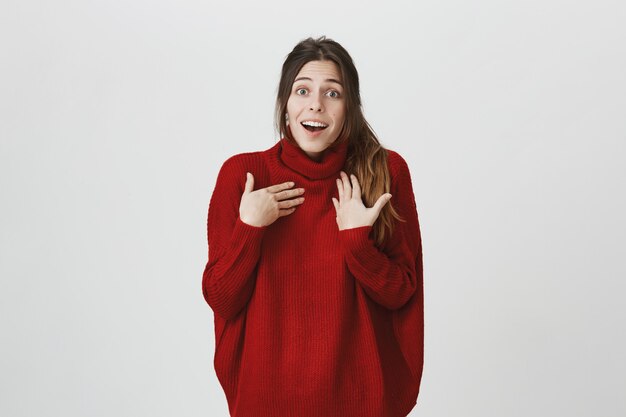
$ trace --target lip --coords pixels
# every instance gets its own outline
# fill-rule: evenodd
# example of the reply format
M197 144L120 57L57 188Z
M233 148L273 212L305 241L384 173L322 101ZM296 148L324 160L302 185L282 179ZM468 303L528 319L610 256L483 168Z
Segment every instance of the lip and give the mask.
M320 135L326 131L330 126L329 124L320 121L322 123L327 124L328 127L324 129L317 131L312 132L308 130L300 123L298 123L299 126L302 131L308 136L312 138L316 137ZM318 121L318 120L305 119L305 121Z
M321 123L326 125L329 126L329 123L326 122L322 120L318 119L313 119L305 118L301 120L300 123L303 123L304 121L308 121Z

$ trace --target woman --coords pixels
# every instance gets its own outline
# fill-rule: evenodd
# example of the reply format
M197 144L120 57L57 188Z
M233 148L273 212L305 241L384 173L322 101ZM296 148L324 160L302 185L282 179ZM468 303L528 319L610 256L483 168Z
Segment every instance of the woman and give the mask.
M282 139L268 150L238 154L226 160L219 172L208 210L208 259L202 281L204 298L214 312L216 349L213 363L233 417L405 417L416 404L423 367L423 313L421 237L409 168L400 154L382 147L362 114L358 74L349 53L338 43L323 36L318 39L309 38L298 43L283 64L276 102L276 122Z

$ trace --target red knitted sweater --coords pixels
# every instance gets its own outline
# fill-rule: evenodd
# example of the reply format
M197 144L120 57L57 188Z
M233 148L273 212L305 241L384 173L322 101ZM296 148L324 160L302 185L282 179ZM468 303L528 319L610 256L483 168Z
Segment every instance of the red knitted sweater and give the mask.
M216 374L225 393L231 417L405 417L416 404L423 369L423 280L421 238L409 167L398 153L387 149L391 183L392 205L407 222L397 222L393 234L380 251L370 236L371 225L339 231L332 197L339 198L336 181L346 161L347 144L328 148L321 163L311 160L300 148L283 138L268 150L235 155L225 161L219 172L208 210L208 259L202 281L203 295L214 313L216 346L214 360ZM254 190L293 180L296 188L304 188L304 201L292 214L279 218L269 226L255 227L242 222L238 214L247 172L254 174Z

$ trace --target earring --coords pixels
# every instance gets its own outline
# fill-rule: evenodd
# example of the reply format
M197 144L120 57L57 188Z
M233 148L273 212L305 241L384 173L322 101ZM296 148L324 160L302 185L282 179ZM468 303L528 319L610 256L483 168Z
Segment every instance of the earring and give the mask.
M285 113L286 126L287 125L289 125L289 122L288 113Z

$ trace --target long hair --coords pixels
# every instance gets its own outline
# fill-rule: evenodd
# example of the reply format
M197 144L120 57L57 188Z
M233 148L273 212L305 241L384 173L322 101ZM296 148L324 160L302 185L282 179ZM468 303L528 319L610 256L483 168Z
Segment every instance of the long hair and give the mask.
M291 134L286 122L287 105L294 80L301 69L308 62L318 60L328 60L334 62L340 71L344 86L344 94L346 107L344 125L335 143L348 142L347 156L344 170L349 174L355 174L361 187L363 203L368 207L372 206L381 195L390 191L390 176L387 164L387 151L380 143L376 135L364 116L361 102L358 73L351 57L345 49L334 40L322 36L316 39L310 37L299 42L287 56L283 65L277 93L274 121L278 134L298 146ZM390 202L384 206L373 227L373 238L376 245L381 249L387 237L392 235L394 227L393 218L404 222Z

